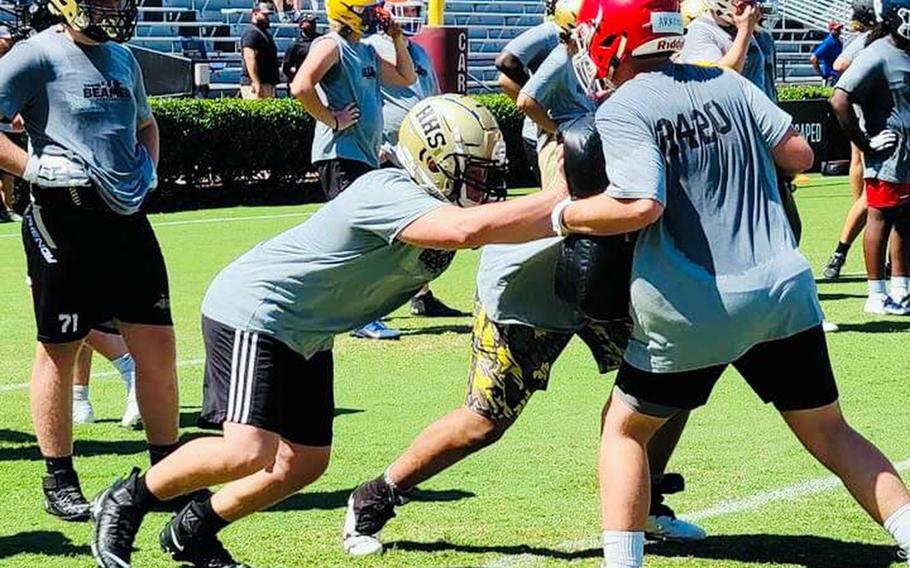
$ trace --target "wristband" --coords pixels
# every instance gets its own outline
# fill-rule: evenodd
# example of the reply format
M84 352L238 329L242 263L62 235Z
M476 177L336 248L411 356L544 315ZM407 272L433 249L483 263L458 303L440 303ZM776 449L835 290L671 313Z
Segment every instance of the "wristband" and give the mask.
M339 130L340 124L337 116L333 114L333 117L335 124L333 128L333 131L337 132Z
M551 216L551 222L552 228L556 235L562 237L566 236L572 231L565 225L563 217L565 210L572 202L572 198L566 198L557 204L552 211Z

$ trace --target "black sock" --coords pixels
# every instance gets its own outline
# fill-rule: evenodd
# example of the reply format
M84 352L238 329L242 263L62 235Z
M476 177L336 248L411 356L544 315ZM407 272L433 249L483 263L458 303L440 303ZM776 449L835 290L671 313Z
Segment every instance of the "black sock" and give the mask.
M208 536L213 536L231 523L225 520L216 513L212 507L211 498L206 500L193 502L190 506L192 515L183 517L180 524L182 529L191 535Z
M136 488L136 492L134 496L135 505L142 510L147 511L161 504L162 503L149 489L146 483L145 476L143 475L138 478Z
M67 457L45 458L46 470L48 474L63 473L74 473L73 456L65 456Z
M170 445L154 445L150 444L148 449L150 458L151 465L154 466L179 448L180 444L178 442Z
M850 248L850 245L842 242L839 242L838 244L835 252L842 255L846 256Z

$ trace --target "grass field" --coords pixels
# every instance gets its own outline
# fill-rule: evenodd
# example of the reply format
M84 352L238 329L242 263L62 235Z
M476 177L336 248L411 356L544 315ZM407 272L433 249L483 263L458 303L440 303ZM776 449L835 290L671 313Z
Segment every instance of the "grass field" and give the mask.
M500 568L599 565L595 464L600 408L610 389L612 376L600 377L585 347L576 340L556 366L550 390L534 399L517 425L499 444L425 484L421 500L403 508L384 534L392 549L378 559L354 560L341 553L339 535L347 493L358 483L379 474L427 423L461 403L469 356L469 319L431 320L412 318L401 310L389 322L406 331L401 342L378 343L339 338L336 351L336 442L331 470L312 487L270 511L238 523L223 532L223 540L236 557L256 567L494 566ZM646 548L649 567L754 567L775 566L825 568L898 566L895 551L883 530L869 521L843 490L803 452L778 418L731 372L718 386L708 407L694 414L670 469L685 474L689 490L669 500L678 513L700 519L712 538L696 546L653 545ZM60 523L42 512L40 485L42 467L29 418L27 388L34 333L18 226L5 225L0 228L0 304L3 337L0 352L0 567L89 567L89 525ZM858 247L846 265L847 281L819 286L827 317L842 327L829 341L846 412L856 426L898 463L910 457L906 331L910 320L870 317L861 313L865 288ZM208 282L220 268L259 241L303 220L314 207L281 207L180 213L153 217L169 266L179 347L182 422L190 433L201 403L202 343L199 327L199 305ZM147 464L142 434L117 428L124 392L105 361L96 359L92 398L101 423L76 428L77 465L87 494L92 495L134 466ZM814 267L821 267L833 245L851 198L845 180L817 179L797 193L805 225L804 249ZM435 286L438 295L463 310L471 307L478 252L465 252ZM158 550L156 534L167 518L159 513L148 517L138 540L133 565L152 568L171 565Z

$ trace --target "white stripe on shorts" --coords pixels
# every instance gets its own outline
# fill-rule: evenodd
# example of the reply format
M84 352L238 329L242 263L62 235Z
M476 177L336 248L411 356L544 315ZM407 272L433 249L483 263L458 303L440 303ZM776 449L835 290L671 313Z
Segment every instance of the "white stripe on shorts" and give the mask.
M242 332L235 330L231 364L229 392L225 421L231 421L232 417L232 410L235 404L237 387L236 381L239 358L240 346L242 338Z
M256 362L258 346L258 333L253 333L249 340L249 353L247 359L247 376L245 384L245 391L242 409L242 414L239 422L243 424L247 424L249 420L250 416L252 393L256 375L257 366Z

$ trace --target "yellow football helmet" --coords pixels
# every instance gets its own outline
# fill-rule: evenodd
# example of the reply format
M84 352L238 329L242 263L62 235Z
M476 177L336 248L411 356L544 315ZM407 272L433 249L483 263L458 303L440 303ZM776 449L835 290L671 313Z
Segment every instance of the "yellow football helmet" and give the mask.
M577 25L578 14L583 0L557 0L554 6L551 18L554 23L559 29L561 34L567 38L571 37Z
M49 11L53 14L60 17L72 28L97 42L115 41L119 43L125 43L131 39L136 28L138 16L137 0L50 0L48 6Z
M383 8L383 0L326 0L325 6L328 20L343 24L355 33L365 35L376 33L382 26L383 20L387 18L387 14Z
M503 199L506 195L505 181L506 149L502 134L495 119L488 109L472 99L462 95L448 94L424 99L412 108L405 118L400 130L397 153L403 167L417 184L433 196L466 207Z

